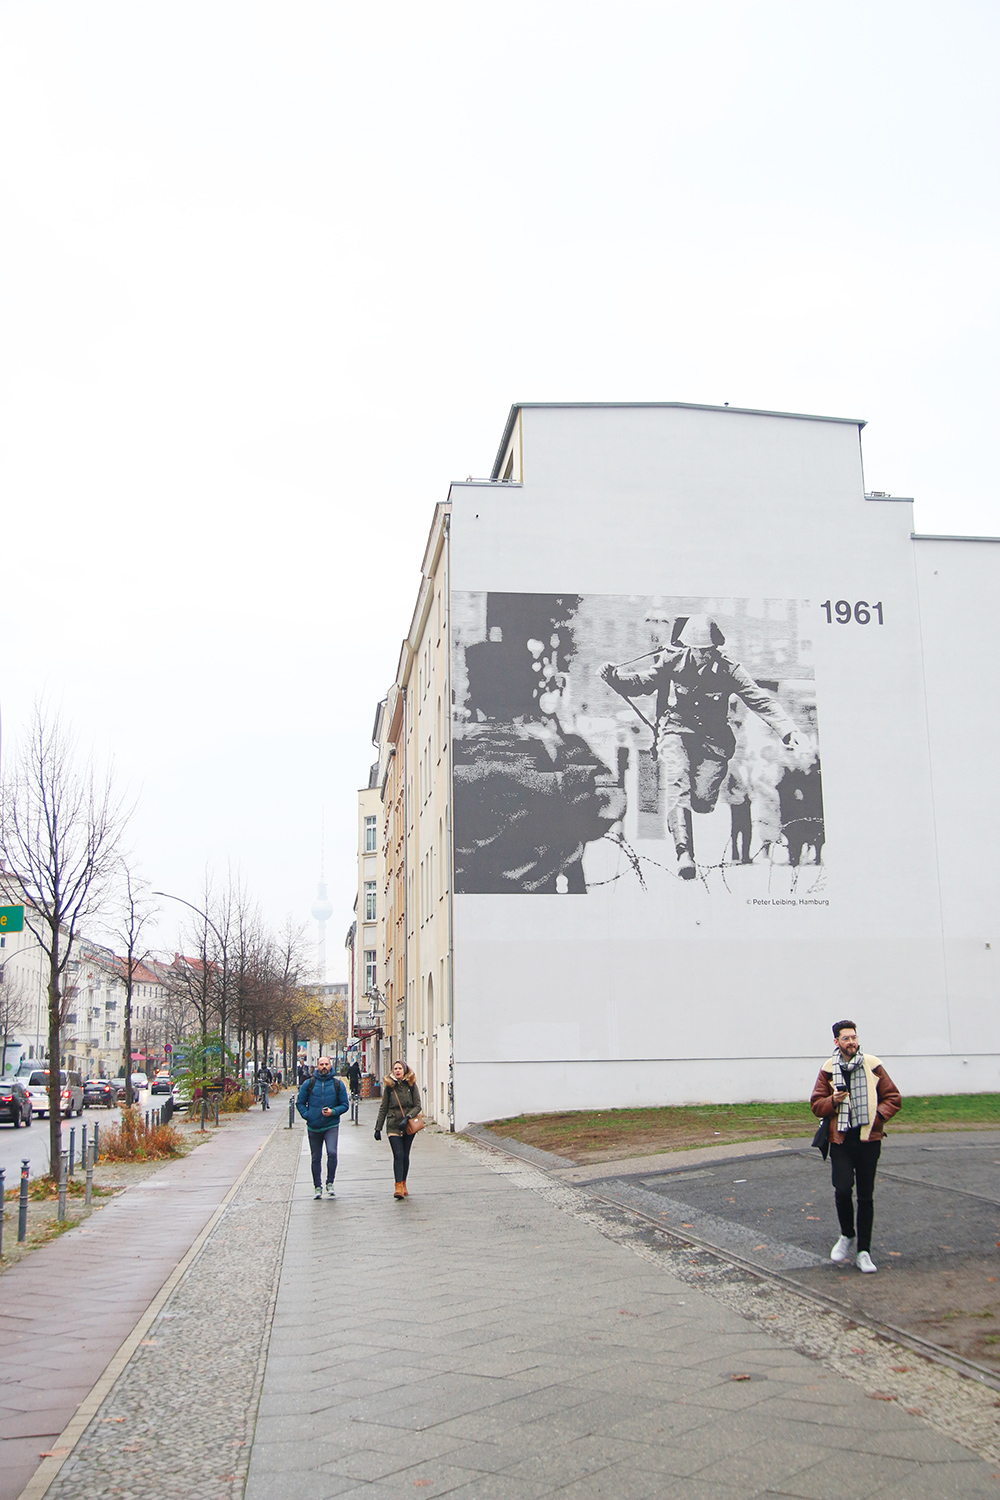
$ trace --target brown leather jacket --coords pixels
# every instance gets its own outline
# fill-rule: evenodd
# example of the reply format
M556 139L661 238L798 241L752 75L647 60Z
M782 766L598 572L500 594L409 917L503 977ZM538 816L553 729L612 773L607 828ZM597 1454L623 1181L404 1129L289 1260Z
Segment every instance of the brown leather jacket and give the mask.
M885 1122L900 1110L902 1101L898 1090L880 1060L872 1054L864 1054L864 1066L868 1085L869 1125L861 1128L861 1140L882 1140ZM829 1140L831 1144L842 1144L843 1136L836 1126L837 1105L833 1101L834 1090L832 1081L834 1062L832 1057L822 1065L810 1098L810 1108L817 1118L829 1117Z

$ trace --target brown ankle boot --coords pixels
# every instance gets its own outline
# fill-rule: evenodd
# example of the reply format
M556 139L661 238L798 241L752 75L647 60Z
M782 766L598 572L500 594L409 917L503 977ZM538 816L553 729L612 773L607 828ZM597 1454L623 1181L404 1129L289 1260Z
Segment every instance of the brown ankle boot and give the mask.
M400 1185L402 1189L402 1194L403 1198L408 1197L408 1190L407 1186L405 1182Z
M397 1182L395 1185L394 1198L401 1199L406 1196L405 1185Z

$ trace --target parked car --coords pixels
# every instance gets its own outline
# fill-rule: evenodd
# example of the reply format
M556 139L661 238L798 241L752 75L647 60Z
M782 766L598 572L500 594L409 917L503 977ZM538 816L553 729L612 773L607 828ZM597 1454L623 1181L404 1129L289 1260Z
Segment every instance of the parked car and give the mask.
M22 1081L16 1078L8 1078L0 1082L0 1119L10 1120L14 1128L19 1128L22 1124L30 1126L32 1118L32 1101L27 1089Z
M174 1086L172 1081L168 1075L164 1074L157 1074L152 1083L150 1091L152 1095L163 1094L172 1094Z
M83 1084L79 1072L60 1070L61 1111L64 1116L82 1115L84 1102ZM42 1116L47 1116L49 1111L49 1069L34 1069L25 1078L19 1074L19 1079L26 1087L31 1100L33 1113Z
M111 1080L100 1078L91 1078L84 1082L84 1107L88 1109L91 1105L104 1106L109 1109L114 1108L117 1102L117 1089Z

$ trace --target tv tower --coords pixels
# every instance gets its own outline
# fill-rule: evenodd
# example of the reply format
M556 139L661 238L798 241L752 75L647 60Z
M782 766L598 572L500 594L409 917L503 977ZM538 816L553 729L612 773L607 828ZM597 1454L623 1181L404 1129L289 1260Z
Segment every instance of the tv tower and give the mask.
M328 898L325 877L325 808L321 814L321 873L317 888L317 896L311 908L311 914L317 925L317 982L322 986L326 980L326 923L333 914L334 907Z

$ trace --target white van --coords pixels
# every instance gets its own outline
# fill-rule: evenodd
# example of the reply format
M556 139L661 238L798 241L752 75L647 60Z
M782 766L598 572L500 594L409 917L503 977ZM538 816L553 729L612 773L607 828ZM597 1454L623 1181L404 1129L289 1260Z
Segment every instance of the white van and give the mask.
M31 1068L22 1063L18 1078L27 1088L32 1104L32 1112L40 1117L49 1115L49 1083L50 1075L47 1069ZM60 1070L61 1109L63 1116L70 1117L75 1114L82 1116L84 1104L82 1079L79 1072Z

